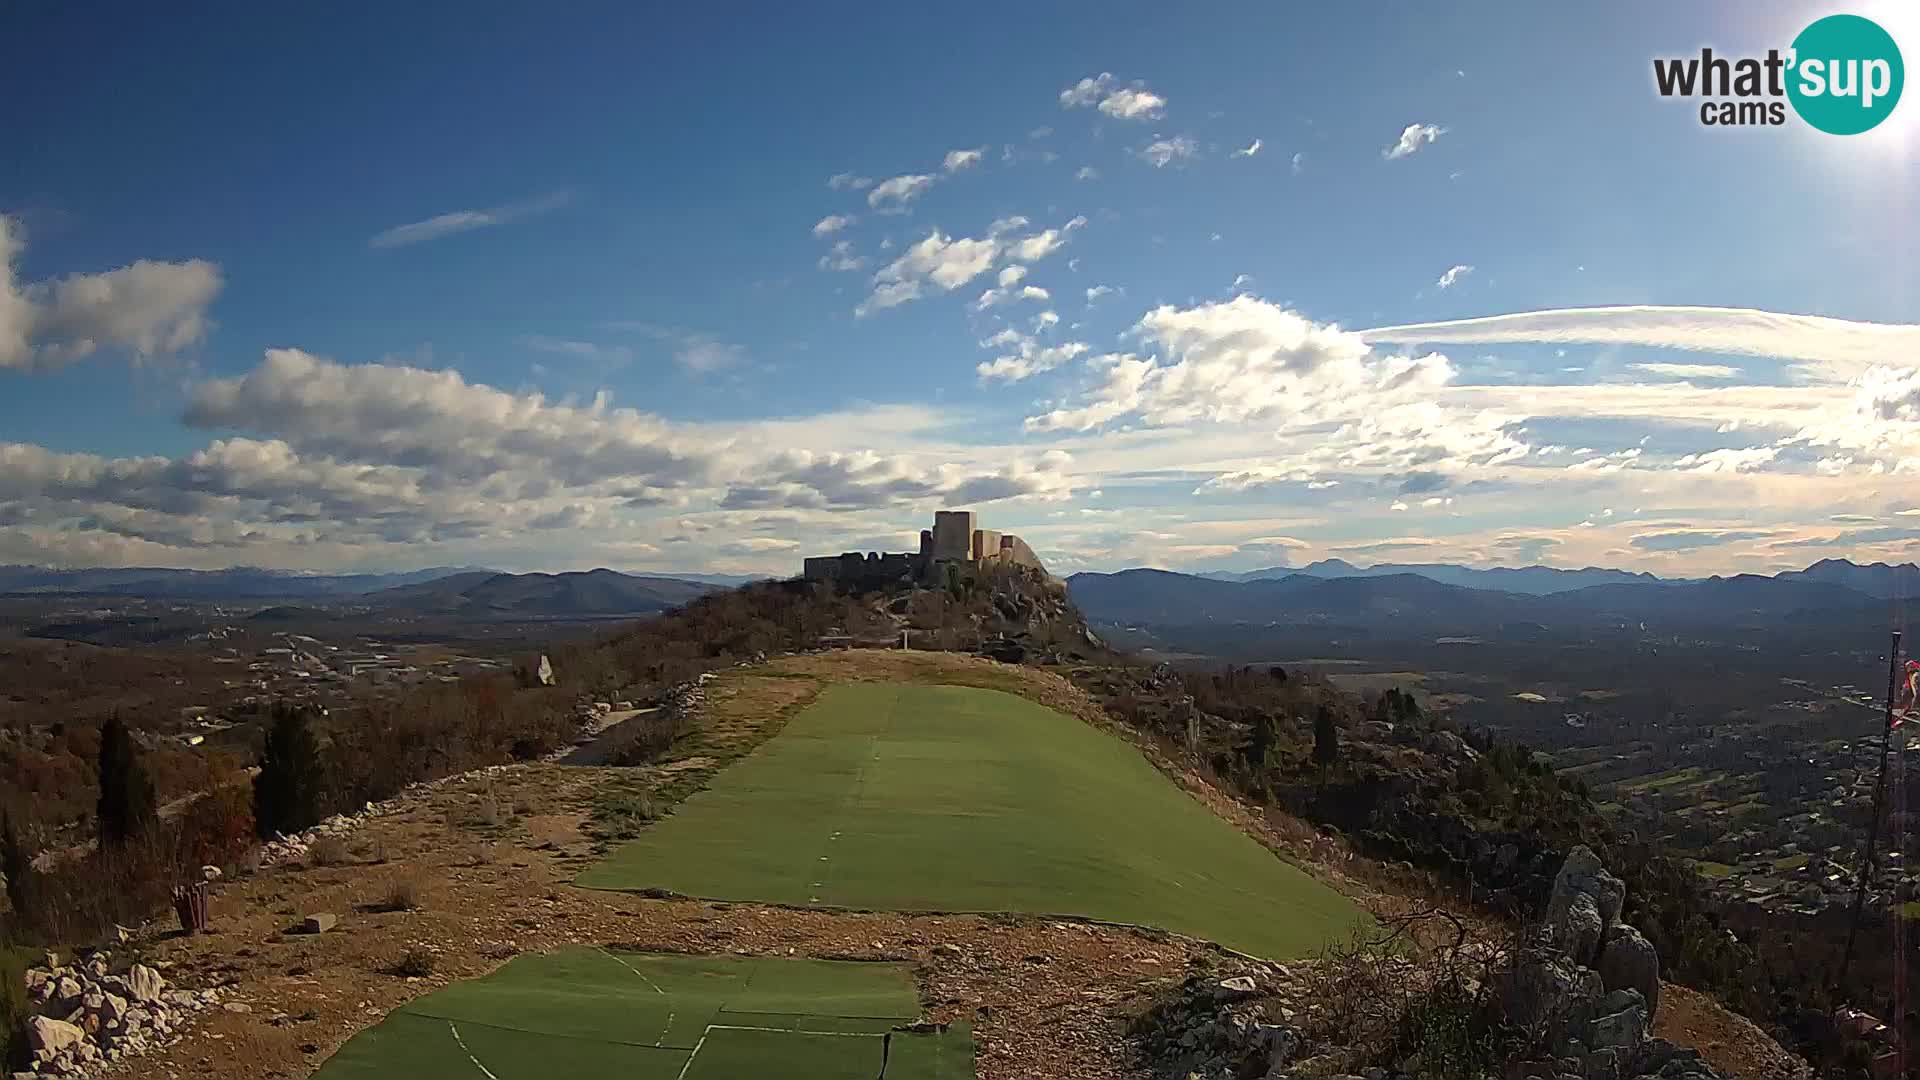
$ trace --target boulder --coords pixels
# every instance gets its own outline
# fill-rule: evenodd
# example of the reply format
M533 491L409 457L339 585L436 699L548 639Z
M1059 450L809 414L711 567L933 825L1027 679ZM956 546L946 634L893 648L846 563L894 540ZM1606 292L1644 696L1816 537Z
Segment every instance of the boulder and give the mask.
M1604 920L1595 898L1585 893L1573 893L1567 903L1558 907L1556 914L1549 919L1548 928L1553 944L1580 964L1592 962L1598 951L1604 930Z
M1618 922L1625 895L1624 883L1606 871L1604 865L1590 848L1580 844L1569 852L1556 876L1548 900L1545 921L1549 927L1558 927L1564 920L1567 907L1573 903L1576 896L1585 895L1592 898L1600 916L1602 937ZM1576 958L1586 962L1593 958L1589 955Z
M310 934L317 934L324 933L334 928L337 924L337 917L333 914L321 912L309 914L304 918L301 927L302 932Z
M153 969L144 965L135 964L127 973L125 980L129 995L137 1002L150 1003L159 1001L165 989L164 979Z
M1609 931L1602 945L1596 967L1606 988L1610 991L1630 989L1638 992L1644 1001L1649 1024L1657 1014L1660 986L1660 961L1656 950L1633 926L1620 924Z
M1620 1010L1597 1017L1589 1022L1587 1044L1595 1050L1614 1050L1624 1061L1630 1061L1638 1056L1646 1037L1647 1019L1644 1005L1638 1001L1635 993L1635 1001Z
M44 1016L33 1016L28 1019L26 1026L28 1045L36 1061L49 1061L83 1042L85 1032L76 1025Z

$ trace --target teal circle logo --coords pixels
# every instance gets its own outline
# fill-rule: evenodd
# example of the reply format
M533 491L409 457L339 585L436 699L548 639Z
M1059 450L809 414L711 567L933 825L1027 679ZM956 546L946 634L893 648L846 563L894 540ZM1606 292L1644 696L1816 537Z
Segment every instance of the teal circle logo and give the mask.
M1893 38L1877 23L1858 15L1838 14L1821 18L1808 26L1793 40L1788 96L1796 112L1814 128L1833 135L1858 135L1875 127L1890 115L1900 98L1905 79L1902 57Z

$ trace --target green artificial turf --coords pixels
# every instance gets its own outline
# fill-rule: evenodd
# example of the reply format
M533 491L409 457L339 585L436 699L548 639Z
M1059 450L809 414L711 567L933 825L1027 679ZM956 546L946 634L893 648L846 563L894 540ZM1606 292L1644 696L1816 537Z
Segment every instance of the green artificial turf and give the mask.
M1275 959L1311 954L1357 925L1363 915L1347 899L1274 855L1175 786L1128 744L1070 717L998 691L944 686L857 684L831 687L771 741L727 769L665 819L579 876L580 886L626 890L662 889L702 898L876 910L1014 912L1077 916L1162 927Z
M695 1080L754 1076L817 1080L876 1077L891 1028L917 1017L921 1009L908 965L771 958L637 954L574 947L551 955L519 957L488 978L459 983L412 1002L349 1041L315 1075L318 1080L455 1080L576 1077L630 1080ZM964 1024L938 1034L891 1033L888 1080L971 1080L973 1045Z

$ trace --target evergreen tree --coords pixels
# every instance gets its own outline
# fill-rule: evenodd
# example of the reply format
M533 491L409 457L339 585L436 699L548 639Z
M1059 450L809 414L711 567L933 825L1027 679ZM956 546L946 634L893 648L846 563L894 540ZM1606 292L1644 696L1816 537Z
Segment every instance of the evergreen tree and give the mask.
M311 827L324 817L325 775L318 739L312 728L310 713L305 707L277 705L266 740L260 773L255 777L253 790L256 828L263 839L278 833L289 834Z
M1264 767L1268 762L1274 747L1278 740L1278 724L1275 718L1268 714L1260 714L1254 720L1252 726L1252 740L1247 753L1248 759L1256 769Z
M6 877L6 895L16 919L25 919L30 909L29 892L34 871L28 854L10 815L0 815L0 873Z
M1323 767L1333 764L1337 760L1339 752L1339 734L1333 710L1323 703L1319 707L1314 724L1314 760Z
M119 844L143 834L157 822L157 801L155 788L129 730L116 714L102 726L99 760L99 788L98 815L100 838L103 845Z

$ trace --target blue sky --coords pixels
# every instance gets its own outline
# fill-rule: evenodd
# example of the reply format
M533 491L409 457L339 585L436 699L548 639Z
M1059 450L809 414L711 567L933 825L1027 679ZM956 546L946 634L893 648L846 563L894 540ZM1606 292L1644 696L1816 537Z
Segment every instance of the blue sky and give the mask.
M0 100L8 101L0 191L0 561L337 569L482 562L513 569L790 570L802 553L907 544L934 507L965 504L1031 540L1054 568L1242 568L1312 560L1590 563L1685 573L1778 568L1829 555L1911 558L1920 527L1905 474L1920 468L1919 102L1862 137L1828 137L1802 124L1718 130L1652 89L1652 57L1763 53L1833 10L1871 14L1920 57L1910 4L1560 5L975 6L966 12L805 7L725 14L586 4L550 9L435 5L236 14L16 7L0 19Z

